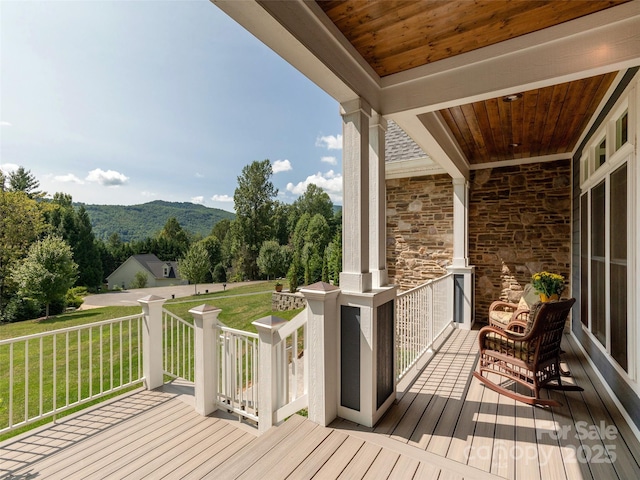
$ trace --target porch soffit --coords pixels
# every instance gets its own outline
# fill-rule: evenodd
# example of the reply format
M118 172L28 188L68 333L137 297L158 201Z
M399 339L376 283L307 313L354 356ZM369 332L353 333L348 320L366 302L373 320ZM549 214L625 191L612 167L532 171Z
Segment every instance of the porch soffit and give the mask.
M507 0L449 1L433 0L365 1L361 0L324 0L316 2L349 42L381 78L417 67L442 60L563 23L624 3L629 0L566 2Z

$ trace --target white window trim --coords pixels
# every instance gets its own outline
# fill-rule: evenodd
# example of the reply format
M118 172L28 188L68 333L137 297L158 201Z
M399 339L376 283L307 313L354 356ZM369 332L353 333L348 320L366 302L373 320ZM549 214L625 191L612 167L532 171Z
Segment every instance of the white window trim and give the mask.
M591 315L592 295L589 295L587 325L581 322L582 330L600 350L609 362L636 393L640 393L640 384L637 379L640 368L637 347L640 343L640 254L640 210L638 206L640 201L640 160L636 146L637 140L640 136L640 112L637 107L640 103L640 80L635 79L604 120L601 126L592 136L593 140L586 146L580 162L581 197L587 195L588 246L580 246L588 249L588 288L591 293L591 190L603 181L605 182L605 211L610 214L610 198L611 193L610 180L611 174L626 163L627 167L627 194L628 221L627 230L628 240L627 277L629 294L627 300L628 329L627 336L628 373L624 370L610 354L611 341L609 307L606 312L606 347L591 333L592 323ZM628 141L615 152L616 130L616 123L626 110L628 114ZM596 170L595 165L596 161L595 154L597 148L606 137L607 158L604 164ZM610 266L610 219L608 216L605 226L606 264ZM607 307L610 305L610 292L608 288L605 294ZM606 285L610 284L609 278L610 272L608 267L606 273Z

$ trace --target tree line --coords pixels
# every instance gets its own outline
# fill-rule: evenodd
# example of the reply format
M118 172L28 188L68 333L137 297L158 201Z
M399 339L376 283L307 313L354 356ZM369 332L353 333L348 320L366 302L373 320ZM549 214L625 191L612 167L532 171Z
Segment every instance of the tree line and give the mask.
M273 173L270 160L254 162L244 167L234 194L236 219L223 219L212 226L210 234L205 237L184 230L174 216L168 218L163 228L157 235L140 240L125 242L114 232L106 241L95 237L88 213L82 205L74 206L70 195L58 192L49 199L39 188L39 182L30 172L22 167L5 175L0 170L0 322L12 322L61 312L68 306L77 306L82 302L78 297L83 291L96 292L100 290L107 276L133 254L153 253L162 261L178 261L180 274L192 283L236 281L287 277L294 292L299 286L321 280L337 284L341 265L341 210L335 211L328 194L312 183L292 205L277 201L278 192L271 180ZM134 286L146 287L146 276L138 275Z

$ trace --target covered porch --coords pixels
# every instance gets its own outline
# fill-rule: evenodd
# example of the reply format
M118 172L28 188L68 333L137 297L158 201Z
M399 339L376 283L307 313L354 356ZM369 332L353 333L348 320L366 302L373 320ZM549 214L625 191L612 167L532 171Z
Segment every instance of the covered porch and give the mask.
M344 478L486 479L499 478L531 479L552 478L562 479L639 478L640 445L571 336L565 336L563 360L585 392L551 392L564 406L552 410L525 406L487 389L471 376L477 360L477 330L449 329L432 359L415 382L372 429L338 419L325 428L297 415L259 437L256 430L219 411L205 418L194 412L193 386L180 380L153 391L139 390L0 444L0 474L5 478L38 478L65 479L80 475L84 478L251 478Z

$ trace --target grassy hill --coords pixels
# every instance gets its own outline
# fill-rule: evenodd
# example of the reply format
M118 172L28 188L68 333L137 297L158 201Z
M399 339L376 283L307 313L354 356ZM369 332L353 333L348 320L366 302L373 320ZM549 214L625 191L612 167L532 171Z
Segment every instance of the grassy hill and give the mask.
M118 233L123 241L141 240L147 237L153 237L162 229L168 219L172 216L176 218L184 230L194 234L208 235L215 224L222 219L233 219L236 215L226 211L186 202L181 203L161 201L160 200L138 205L123 206L117 205L103 205L75 204L76 206L83 205L91 220L93 231L97 238L105 240L113 233Z

